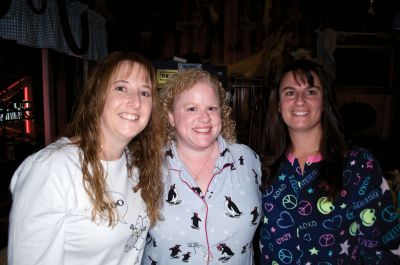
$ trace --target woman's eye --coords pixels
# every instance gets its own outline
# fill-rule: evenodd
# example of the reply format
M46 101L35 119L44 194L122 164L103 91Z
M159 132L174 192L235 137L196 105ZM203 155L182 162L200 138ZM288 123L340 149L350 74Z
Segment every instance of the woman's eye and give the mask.
M284 94L287 96L293 96L294 94L294 92L292 91L288 91Z
M208 110L213 111L217 111L218 109L218 107L213 106L208 108L210 109Z
M115 86L115 90L120 91L125 91L126 89L125 88L121 86L117 86L116 88Z
M192 112L196 110L196 108L194 107L188 107L187 110L188 111Z
M149 97L151 96L151 93L148 91L141 91L138 93L142 96Z
M317 91L312 89L307 91L307 95L315 95L319 92Z

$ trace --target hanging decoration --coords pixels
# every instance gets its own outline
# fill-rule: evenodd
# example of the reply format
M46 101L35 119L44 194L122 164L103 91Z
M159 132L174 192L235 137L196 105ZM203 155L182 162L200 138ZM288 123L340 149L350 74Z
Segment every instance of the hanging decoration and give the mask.
M80 55L85 54L89 47L89 41L88 18L88 14L85 10L81 15L81 33L82 41L81 48L78 47L73 37L69 23L66 5L65 0L57 0L58 7L62 30L67 43L69 47L75 54Z
M49 0L4 0L0 2L0 14L5 13L3 17L0 17L0 38L11 40L16 40L18 44L38 48L48 48L74 56L77 56L87 60L98 60L104 58L107 54L107 31L105 25L106 21L103 17L92 10L88 9L88 6L79 1L67 0L47 1Z

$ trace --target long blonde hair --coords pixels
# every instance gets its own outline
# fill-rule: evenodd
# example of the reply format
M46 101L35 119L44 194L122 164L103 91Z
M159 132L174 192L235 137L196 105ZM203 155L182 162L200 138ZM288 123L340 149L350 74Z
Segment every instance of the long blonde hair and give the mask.
M131 175L133 167L137 167L139 171L139 182L134 191L141 189L141 195L147 206L147 211L152 226L160 217L159 210L162 204L163 187L161 178L162 148L165 143L162 132L160 117L160 107L155 78L155 70L147 59L136 53L113 52L93 68L75 110L73 118L67 127L67 136L78 138L76 145L81 149L80 160L82 168L84 187L93 205L92 220L99 216L106 215L110 226L115 223L116 217L114 212L110 205L111 200L110 195L106 190L106 175L100 161L99 155L101 150L100 133L100 118L102 114L108 89L111 81L121 63L127 61L132 64L138 64L146 71L152 86L152 113L148 124L145 129L134 138L127 146L128 161L127 165L128 171Z
M198 83L204 83L208 84L215 89L218 97L221 110L222 127L221 134L228 142L232 143L236 141L235 124L230 115L231 109L226 103L226 95L225 90L218 78L212 75L207 71L199 69L191 69L189 70L182 70L167 80L167 81L161 89L160 96L163 109L163 124L166 129L166 133L169 140L175 139L175 129L170 124L168 120L168 112L172 112L174 108L174 104L176 97L183 92L191 88Z

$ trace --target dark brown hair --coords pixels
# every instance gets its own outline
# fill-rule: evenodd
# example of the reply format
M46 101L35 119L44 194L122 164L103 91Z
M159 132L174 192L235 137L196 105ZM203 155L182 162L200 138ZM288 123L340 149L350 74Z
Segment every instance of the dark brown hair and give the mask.
M275 178L281 161L289 150L292 144L289 135L287 126L284 122L279 111L279 87L284 76L288 74L293 74L313 87L315 81L312 72L317 76L323 89L323 108L321 117L322 133L320 141L319 151L323 158L321 164L319 178L324 181L330 186L329 195L333 198L342 186L342 164L347 148L344 135L339 122L339 115L336 106L335 98L332 89L333 81L320 64L314 60L308 59L299 59L284 65L277 75L274 86L270 93L266 118L266 137L267 149L263 159L263 188L265 189Z

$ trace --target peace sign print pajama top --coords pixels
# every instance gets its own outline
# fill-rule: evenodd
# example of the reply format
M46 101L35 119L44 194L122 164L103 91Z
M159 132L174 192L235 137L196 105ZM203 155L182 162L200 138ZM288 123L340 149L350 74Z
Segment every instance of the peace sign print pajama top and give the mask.
M400 226L398 216L392 201L391 192L376 159L366 150L359 148L355 148L346 155L343 173L343 187L338 196L333 202L329 200L326 194L326 184L316 178L319 173L321 156L309 156L302 174L297 160L289 153L282 163L276 178L272 184L263 194L262 200L263 206L263 218L260 231L261 264L287 264L326 265L361 264L361 260L366 264L400 264Z

